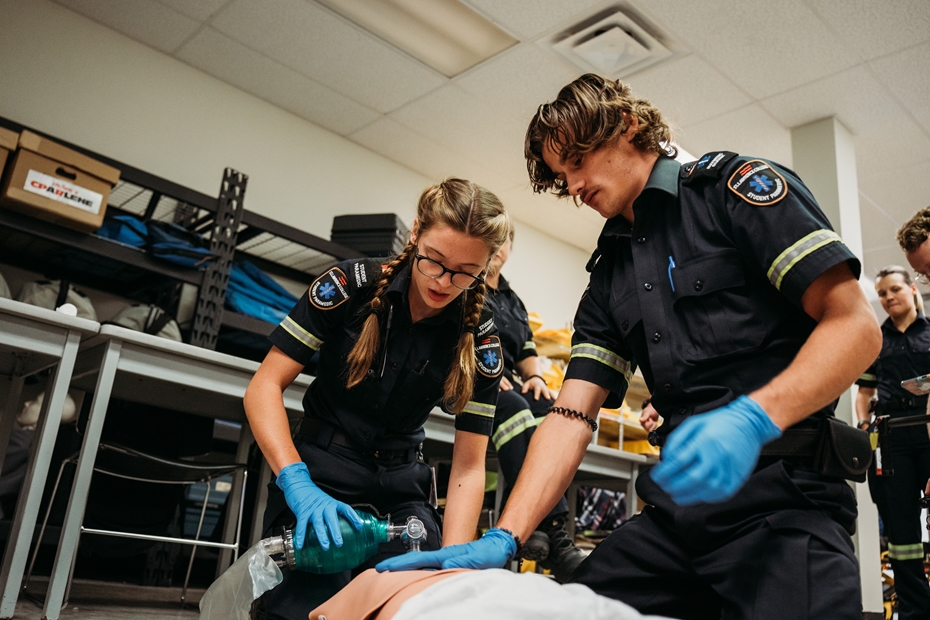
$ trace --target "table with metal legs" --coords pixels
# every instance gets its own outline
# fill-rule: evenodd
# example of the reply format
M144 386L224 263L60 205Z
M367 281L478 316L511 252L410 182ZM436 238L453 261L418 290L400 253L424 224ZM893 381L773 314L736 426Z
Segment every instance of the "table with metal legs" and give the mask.
M247 387L259 365L253 361L172 341L110 325L103 325L98 336L85 342L77 359L72 385L93 392L92 402L44 607L44 619L57 620L66 596L66 587L77 549L93 469L108 404L111 398L152 404L178 411L243 423L236 461L245 462L251 437L242 402ZM301 374L284 393L284 404L290 418L303 416L302 397L312 378ZM231 542L235 535L232 526L237 516L228 510L222 542ZM241 490L241 480L236 479L227 503L237 505ZM229 563L231 552L225 549L218 565L223 569Z
M81 340L97 333L100 327L98 323L0 297L0 376L9 381L9 392L0 417L0 469L3 464L19 407L24 379L47 369L52 369L37 425L23 486L20 492L0 571L0 618L11 618L14 612L36 524L60 421Z

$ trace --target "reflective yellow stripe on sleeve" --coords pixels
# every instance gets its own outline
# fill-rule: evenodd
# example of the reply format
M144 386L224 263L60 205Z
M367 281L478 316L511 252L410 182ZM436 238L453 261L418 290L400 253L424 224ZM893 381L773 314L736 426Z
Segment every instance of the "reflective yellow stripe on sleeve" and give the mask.
M462 412L480 416L493 418L495 414L495 406L473 401L468 401Z
M523 350L534 350L537 348L535 342L532 340L528 340L530 341L526 341L523 347Z
M632 374L630 362L605 348L589 344L579 344L572 347L571 359L578 358L587 358L595 360L604 364L623 375L628 385L630 384Z
M541 422L543 418L535 418L529 409L525 409L520 411L510 418L499 425L498 429L492 436L492 440L495 446L498 451L511 440L526 431L534 428Z
M911 560L924 559L923 543L919 543L899 545L888 543L888 556L890 559L903 560Z
M315 351L323 344L323 341L304 329L288 316L281 322L280 326L297 340L309 348Z
M767 276L771 283L779 290L783 279L794 266L809 254L824 246L835 242L842 243L842 239L833 230L821 229L807 235L783 251L775 260L767 272Z
M873 382L877 381L877 375L869 373L864 373L860 376L860 380Z

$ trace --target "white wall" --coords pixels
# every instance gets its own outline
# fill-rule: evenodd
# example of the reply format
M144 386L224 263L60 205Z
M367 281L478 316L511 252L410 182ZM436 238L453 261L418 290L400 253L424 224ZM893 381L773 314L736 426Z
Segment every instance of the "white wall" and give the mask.
M245 204L251 210L328 239L333 216L347 213L394 212L410 224L417 196L429 182L425 177L332 133L55 4L41 0L0 0L0 115L207 194L217 195L223 168L232 167L249 175ZM526 225L518 225L518 246L504 272L531 310L539 312L553 328L570 322L586 281L584 253Z

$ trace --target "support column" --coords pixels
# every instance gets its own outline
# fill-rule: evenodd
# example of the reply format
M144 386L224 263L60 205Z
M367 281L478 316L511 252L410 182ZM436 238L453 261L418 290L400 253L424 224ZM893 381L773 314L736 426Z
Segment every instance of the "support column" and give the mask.
M793 162L793 168L810 189L828 218L849 248L862 260L863 254L856 165L852 135L839 121L831 117L791 129ZM879 612L883 610L877 509L869 496L867 483L851 483L857 495L859 513L856 534L853 538L859 560L863 612ZM855 424L856 418L854 407L855 386L841 396L836 413L837 417L851 424ZM860 275L860 283L866 291L873 286L868 274Z

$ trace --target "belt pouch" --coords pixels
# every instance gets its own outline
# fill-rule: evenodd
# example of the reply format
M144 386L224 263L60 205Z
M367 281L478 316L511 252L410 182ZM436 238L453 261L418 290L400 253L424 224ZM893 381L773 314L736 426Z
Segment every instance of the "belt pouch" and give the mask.
M855 428L834 417L828 417L823 420L819 443L815 456L815 463L818 472L823 475L861 482L866 481L866 474L872 458L872 451L869 435L866 431Z

